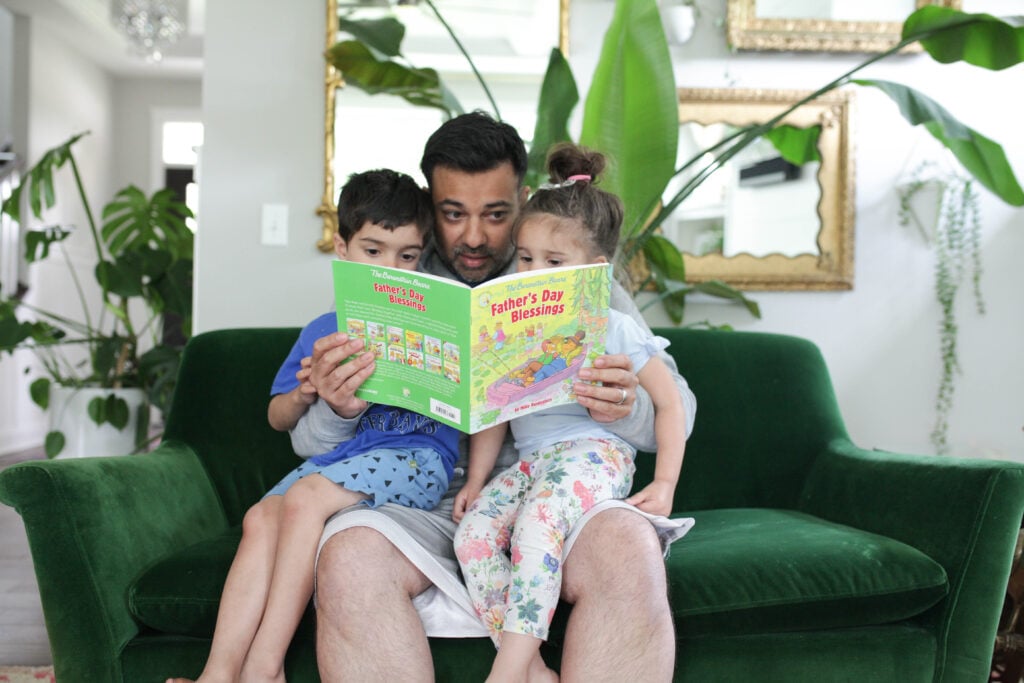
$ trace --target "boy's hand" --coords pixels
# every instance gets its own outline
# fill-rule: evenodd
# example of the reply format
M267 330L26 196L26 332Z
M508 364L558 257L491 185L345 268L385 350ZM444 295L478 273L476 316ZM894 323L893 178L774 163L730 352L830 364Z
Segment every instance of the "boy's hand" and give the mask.
M317 399L317 390L310 380L312 372L312 361L311 357L305 357L301 359L301 368L296 374L296 378L299 382L297 389L297 396L300 402L310 405Z
M635 506L641 510L650 514L666 516L671 513L675 486L670 482L658 480L654 480L645 488L625 500L625 502Z
M311 372L309 380L316 389L317 395L322 399L341 417L352 418L366 409L367 402L355 396L355 392L375 369L375 358L372 352L364 351L365 346L363 338L350 339L346 333L336 333L320 338L315 342L310 364Z
M592 419L600 423L609 423L629 415L636 400L636 391L639 381L632 369L632 363L626 354L614 354L596 357L592 367L581 368L579 378L587 381L574 383L574 389L579 403L587 409ZM600 385L589 383L600 381Z
M452 515L452 520L459 523L470 506L479 496L480 488L469 484L466 484L455 497Z

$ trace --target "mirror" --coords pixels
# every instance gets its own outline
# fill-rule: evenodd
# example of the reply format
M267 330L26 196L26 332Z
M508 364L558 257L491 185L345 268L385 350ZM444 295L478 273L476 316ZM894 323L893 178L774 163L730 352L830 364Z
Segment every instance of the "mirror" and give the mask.
M500 117L526 136L535 128L537 98L552 46L567 52L569 0L495 3L490 0L433 0L436 6L472 57L500 109ZM318 248L326 253L333 250L332 236L336 229L336 200L341 186L351 173L384 166L405 172L425 184L418 167L425 139L442 123L442 113L436 109L412 106L400 98L386 95L370 96L355 88L346 88L341 74L325 60L324 187L317 213L323 222ZM367 19L393 13L407 28L401 51L408 62L418 67L436 69L466 111L481 108L494 112L489 100L453 41L425 3L374 0L327 0L326 49L345 37L336 30L340 13Z
M700 282L717 279L745 290L809 290L852 289L853 280L854 173L851 138L851 92L835 90L799 108L782 121L801 128L821 124L818 148L822 160L797 167L784 161L769 142L759 139L708 177L663 223L663 233L682 250L688 282ZM714 89L679 89L680 149L678 166L740 126L767 121L810 93L782 90ZM664 196L669 199L686 178L675 178Z
M795 3L790 0L728 0L727 15L727 41L733 48L751 50L788 50L850 52L884 52L899 43L903 21L916 9L928 5L959 9L961 0L834 0L830 2L805 2Z

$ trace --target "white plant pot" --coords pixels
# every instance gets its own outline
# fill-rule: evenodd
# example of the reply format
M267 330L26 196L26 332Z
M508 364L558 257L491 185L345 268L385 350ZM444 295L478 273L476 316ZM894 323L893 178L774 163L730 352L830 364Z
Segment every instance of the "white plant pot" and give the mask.
M57 458L124 455L132 453L135 448L135 439L139 410L146 402L145 392L138 388L109 389L97 388L76 388L50 385L49 430L63 432L66 443ZM89 416L87 407L90 401L97 397L104 399L113 393L126 401L129 411L129 422L121 431L108 423L97 425Z

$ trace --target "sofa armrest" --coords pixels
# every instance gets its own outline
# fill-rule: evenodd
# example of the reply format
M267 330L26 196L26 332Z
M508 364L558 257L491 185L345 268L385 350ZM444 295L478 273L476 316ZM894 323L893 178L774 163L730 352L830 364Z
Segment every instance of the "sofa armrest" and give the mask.
M119 652L139 630L128 610L127 588L143 569L164 555L226 529L227 523L223 509L199 460L189 448L179 443L166 443L145 455L24 462L0 472L0 501L14 507L22 517L30 545L57 677L62 680L121 681Z
M860 449L844 439L833 440L811 470L802 495L801 509L826 519L900 540L928 554L945 568L949 579L949 595L926 614L923 621L934 631L938 648L935 680L986 680L1016 540L1024 514L1024 465L1002 461L931 456L916 456Z

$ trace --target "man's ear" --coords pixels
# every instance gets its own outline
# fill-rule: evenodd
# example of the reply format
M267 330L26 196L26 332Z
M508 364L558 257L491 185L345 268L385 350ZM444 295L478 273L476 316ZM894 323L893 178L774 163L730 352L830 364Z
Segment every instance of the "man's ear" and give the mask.
M337 231L333 234L334 250L337 257L341 259L347 259L347 244Z
M519 197L519 208L521 209L526 203L529 197L530 191L530 187L525 185L520 188Z

